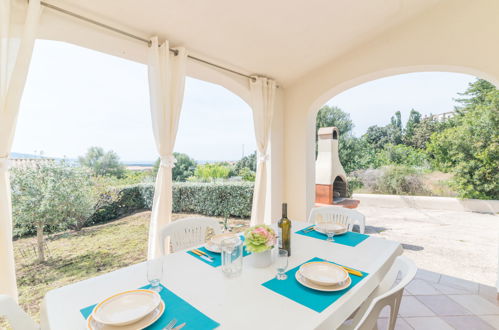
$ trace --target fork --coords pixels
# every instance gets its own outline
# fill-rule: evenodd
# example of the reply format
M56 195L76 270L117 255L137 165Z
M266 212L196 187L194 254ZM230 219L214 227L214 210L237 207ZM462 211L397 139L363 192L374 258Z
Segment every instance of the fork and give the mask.
M177 320L175 319L173 319L166 325L167 326L162 329L165 330L169 330L173 329L173 328L177 322Z

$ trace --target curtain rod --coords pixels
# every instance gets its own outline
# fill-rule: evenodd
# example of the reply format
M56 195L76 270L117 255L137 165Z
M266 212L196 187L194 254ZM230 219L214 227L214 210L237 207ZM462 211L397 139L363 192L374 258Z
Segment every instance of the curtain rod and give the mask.
M39 3L43 6L73 17L78 19L112 31L114 32L131 38L145 43L149 46L151 46L151 41L149 40L122 30L86 17L81 15L43 1ZM254 81L256 78L226 67L221 66L191 55L188 55L188 58L209 65L229 72L237 75L245 77ZM178 55L178 50L170 48L169 51L173 53L175 56Z

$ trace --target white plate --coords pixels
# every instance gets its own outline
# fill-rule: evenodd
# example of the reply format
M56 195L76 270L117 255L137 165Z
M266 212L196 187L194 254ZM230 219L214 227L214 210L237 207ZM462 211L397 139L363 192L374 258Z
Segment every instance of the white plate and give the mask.
M339 224L331 224L331 226L334 226L334 235L340 235L344 234L349 231L348 230L347 227L344 226ZM316 231L322 234L326 234L324 227L327 225L325 224L320 224L322 225L317 225L313 227L315 231Z
M151 325L159 319L164 312L165 308L165 304L161 300L159 306L150 313L141 319L131 324L123 326L117 327L109 325L102 324L98 322L94 319L92 315L90 315L87 321L87 326L89 330L118 330L116 329L125 330L136 330L143 329Z
M299 269L301 275L311 282L319 285L324 286L340 285L345 283L349 277L348 272L341 267L336 265L329 262L309 262L302 265Z
M216 235L211 238L207 243L205 247L208 251L216 253L221 253L221 242L226 239L233 237L237 236L236 235L232 233L225 233L217 235Z
M137 290L131 290L116 294L104 300L95 307L92 313L93 319L102 324L117 326L127 325L135 322L147 315L157 308L161 301L159 294L156 291L139 289Z
M339 291L343 290L347 288L351 285L351 281L350 276L347 280L343 285L325 286L319 285L312 282L306 279L306 278L301 275L300 271L295 272L295 277L298 282L304 286L314 290L328 292L332 292Z

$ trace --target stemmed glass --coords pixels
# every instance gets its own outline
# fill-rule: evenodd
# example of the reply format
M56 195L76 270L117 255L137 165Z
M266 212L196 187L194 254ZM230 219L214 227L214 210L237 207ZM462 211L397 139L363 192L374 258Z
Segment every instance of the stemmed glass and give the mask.
M333 238L335 234L334 227L333 229L332 223L329 223L328 225L327 223L324 229L324 230L327 236L327 241L332 242L334 242L334 238Z
M163 259L159 258L157 259L152 259L147 261L147 280L149 281L150 285L150 289L157 292L160 292L161 290L160 282L163 275Z
M283 280L287 279L287 274L286 276L285 272L288 266L288 251L283 249L279 249L276 261L277 276L275 277L279 280Z

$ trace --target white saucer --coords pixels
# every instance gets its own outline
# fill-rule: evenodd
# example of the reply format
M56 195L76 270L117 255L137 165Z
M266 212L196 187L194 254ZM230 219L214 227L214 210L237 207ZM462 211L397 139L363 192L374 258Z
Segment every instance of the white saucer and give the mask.
M345 283L341 285L325 286L316 284L308 280L303 276L301 274L298 270L295 275L295 277L298 282L304 286L314 290L326 292L332 292L339 291L343 290L347 288L351 285L351 280L350 276Z

